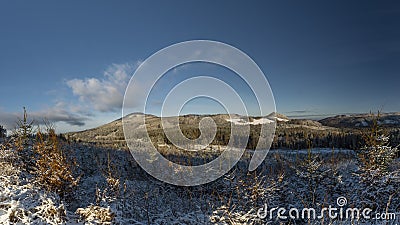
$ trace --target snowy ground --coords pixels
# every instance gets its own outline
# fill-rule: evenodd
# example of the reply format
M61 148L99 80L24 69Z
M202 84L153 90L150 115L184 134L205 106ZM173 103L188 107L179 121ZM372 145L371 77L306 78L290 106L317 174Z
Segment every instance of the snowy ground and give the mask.
M340 150L333 151L329 149L313 150L310 155L307 150L297 151L275 150L270 152L264 163L254 172L247 172L249 157L241 160L230 173L210 184L194 187L178 187L160 182L151 177L139 167L128 152L98 148L81 145L72 145L71 147L79 165L79 171L82 176L77 187L69 196L62 198L55 193L47 192L35 185L33 176L22 170L14 150L6 147L1 151L0 162L0 224L210 224L302 224L399 224L400 215L395 219L387 220L365 219L361 220L331 219L278 219L260 218L256 212L267 203L269 209L274 207L295 208L314 208L318 211L329 205L336 206L338 197L345 197L347 201L345 207L371 208L374 216L378 213L400 213L400 192L399 161L396 161L390 169L391 173L371 184L362 183L356 173L359 173L354 151Z

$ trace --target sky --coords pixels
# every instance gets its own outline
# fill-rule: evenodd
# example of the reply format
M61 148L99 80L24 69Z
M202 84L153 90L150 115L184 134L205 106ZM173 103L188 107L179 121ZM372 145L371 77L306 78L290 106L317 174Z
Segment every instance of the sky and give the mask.
M293 117L321 118L329 115L368 112L382 109L387 112L400 111L399 91L400 75L400 3L396 1L284 1L114 1L5 1L0 3L0 123L10 129L15 125L16 118L22 114L22 107L27 107L28 113L39 123L44 118L55 122L59 132L80 130L95 127L121 117L121 108L125 90L134 71L150 56L161 49L179 42L193 40L213 40L229 44L241 50L255 61L268 80L274 96L277 111ZM208 73L220 78L231 84L253 104L247 87L239 81L233 72L219 66L194 64L178 67L168 72L153 92L154 100L148 111L157 114L157 100L175 84L191 76ZM181 113L217 113L225 111L221 105L211 100L198 99L185 106Z

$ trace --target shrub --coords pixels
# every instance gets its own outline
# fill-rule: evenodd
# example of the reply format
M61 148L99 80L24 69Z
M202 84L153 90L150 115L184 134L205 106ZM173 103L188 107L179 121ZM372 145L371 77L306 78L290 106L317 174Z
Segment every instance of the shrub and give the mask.
M36 135L36 141L33 147L36 159L36 166L35 173L38 183L44 186L47 190L56 192L62 196L73 187L76 185L79 179L75 178L73 173L74 165L75 167L73 160L69 159L62 150L58 139L54 129L50 126L47 126L47 132L43 133L39 130Z
M18 120L16 128L13 135L13 141L18 153L20 157L21 164L26 171L35 175L36 181L37 183L49 191L54 191L61 196L70 191L73 186L75 186L79 179L74 177L74 170L76 166L75 162L63 152L62 146L56 134L54 127L51 123L44 121L46 127L45 132L42 132L40 128L34 126L33 120L29 120L27 111L24 106L24 111L23 118Z

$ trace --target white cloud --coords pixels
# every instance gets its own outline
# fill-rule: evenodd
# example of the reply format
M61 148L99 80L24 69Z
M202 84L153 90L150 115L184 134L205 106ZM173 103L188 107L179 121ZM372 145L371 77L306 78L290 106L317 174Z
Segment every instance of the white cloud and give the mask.
M127 64L114 64L104 71L103 78L101 79L95 78L75 79L69 80L65 83L71 88L74 95L78 96L80 101L85 104L89 104L96 110L103 112L111 112L116 111L121 109L123 100L124 93L130 78L134 70L141 62L134 63L134 65L126 63Z
M142 63L139 61L134 64L113 64L104 71L102 78L94 78L74 79L66 81L67 86L71 88L73 94L79 98L79 102L72 100L66 101L58 101L55 105L36 111L30 111L28 107L28 116L35 121L35 125L41 125L45 120L56 123L63 122L68 129L72 129L76 126L87 126L89 122L96 125L103 123L105 121L96 121L99 112L103 112L103 116L108 114L105 112L115 112L121 110L124 93L131 76L135 69ZM0 125L3 125L7 130L11 130L15 128L17 120L23 116L22 109L21 112L8 112L0 108ZM139 84L133 94L136 94L142 90Z

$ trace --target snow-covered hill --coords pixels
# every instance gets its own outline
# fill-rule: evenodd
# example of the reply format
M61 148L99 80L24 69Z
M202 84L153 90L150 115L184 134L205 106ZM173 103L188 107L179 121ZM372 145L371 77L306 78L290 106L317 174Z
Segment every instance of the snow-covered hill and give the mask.
M329 117L319 121L322 125L341 128L348 128L367 127L372 125L374 120L376 116L372 114L356 114L354 115L340 115L333 117ZM396 112L396 113L381 113L378 119L378 123L383 126L400 128L400 113Z

